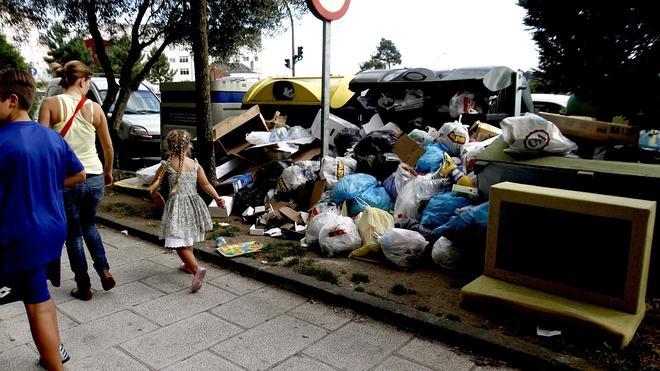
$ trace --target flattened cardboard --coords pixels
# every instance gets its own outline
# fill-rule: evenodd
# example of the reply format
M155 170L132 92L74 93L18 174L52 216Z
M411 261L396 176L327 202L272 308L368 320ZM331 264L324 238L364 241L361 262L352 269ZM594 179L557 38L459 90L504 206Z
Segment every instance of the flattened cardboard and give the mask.
M419 158L423 155L425 151L423 147L413 140L407 135L402 135L394 146L392 152L396 154L402 161L412 167L415 166Z
M639 127L625 125L587 119L582 117L561 115L542 112L537 114L545 119L554 123L564 135L604 142L615 142L622 143L637 144L639 137Z
M286 207L286 206L279 209L279 212L295 223L299 222L301 219L300 212L297 211L289 207Z
M314 185L312 193L310 199L310 206L312 207L317 204L320 200L325 190L326 181L324 180L319 180L314 183Z

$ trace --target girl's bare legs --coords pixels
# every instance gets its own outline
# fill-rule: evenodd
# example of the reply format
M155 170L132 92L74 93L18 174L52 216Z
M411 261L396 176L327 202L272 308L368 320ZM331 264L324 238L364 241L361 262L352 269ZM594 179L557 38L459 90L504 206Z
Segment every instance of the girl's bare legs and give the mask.
M198 266L197 261L193 253L193 250L191 246L181 248L177 248L176 251L180 258L185 264L187 269L193 273L197 272Z
M44 302L35 304L25 304L26 309L33 339L41 357L42 362L48 370L63 370L60 348L61 343L59 334L56 308L52 299Z

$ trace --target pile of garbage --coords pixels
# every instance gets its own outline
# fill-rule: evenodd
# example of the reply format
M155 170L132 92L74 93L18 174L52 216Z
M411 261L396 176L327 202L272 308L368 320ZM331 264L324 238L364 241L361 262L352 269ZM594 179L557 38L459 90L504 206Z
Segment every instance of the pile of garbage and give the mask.
M275 159L261 165L245 183L246 175L230 178L233 195L225 200L229 208L222 215L235 214L251 225L250 234L298 240L303 244L318 244L322 252L329 256L346 256L354 258L387 260L401 268L408 268L430 259L446 269L455 269L464 255L481 255L485 244L485 230L488 220L488 203L480 202L473 167L476 156L502 133L501 129L478 121L469 127L457 120L406 132L393 122L384 124L376 113L367 125L360 127L330 114L329 152L323 157L317 155L305 160ZM268 131L252 131L245 134L246 141L255 146L309 137L320 138L319 115L310 129L281 125ZM217 213L217 206L211 205L212 212Z

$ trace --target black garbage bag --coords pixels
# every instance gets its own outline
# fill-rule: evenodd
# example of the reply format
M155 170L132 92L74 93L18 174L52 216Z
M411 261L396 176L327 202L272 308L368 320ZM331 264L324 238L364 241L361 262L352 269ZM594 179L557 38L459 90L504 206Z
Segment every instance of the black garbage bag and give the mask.
M388 152L392 152L393 147L397 141L397 139L392 131L373 131L360 140L354 147L354 153L356 158L359 156L378 155L383 154Z
M265 165L259 168L256 173L254 183L260 190L265 190L266 192L271 189L275 189L279 178L284 170L293 164L290 160L274 160L269 162Z
M334 141L335 148L338 156L344 156L348 150L351 148L362 138L358 129L350 128L344 128L335 136Z
M268 190L251 184L250 186L240 189L234 196L234 201L233 210L236 215L242 214L245 209L250 206L255 207L264 205L264 199L267 194Z
M383 181L396 171L401 161L395 153L385 153L376 155L356 156L357 165L356 168L356 173L364 173L372 175L382 182Z

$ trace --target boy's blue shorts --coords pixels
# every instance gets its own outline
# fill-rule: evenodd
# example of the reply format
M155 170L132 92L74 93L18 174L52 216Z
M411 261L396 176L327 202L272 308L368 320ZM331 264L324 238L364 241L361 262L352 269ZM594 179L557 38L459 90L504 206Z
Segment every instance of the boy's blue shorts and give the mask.
M42 266L34 269L24 271L8 273L0 273L5 280L15 282L15 286L14 289L23 302L27 304L35 304L47 301L51 298L48 290L46 270L46 266Z

